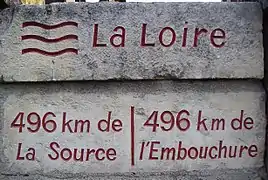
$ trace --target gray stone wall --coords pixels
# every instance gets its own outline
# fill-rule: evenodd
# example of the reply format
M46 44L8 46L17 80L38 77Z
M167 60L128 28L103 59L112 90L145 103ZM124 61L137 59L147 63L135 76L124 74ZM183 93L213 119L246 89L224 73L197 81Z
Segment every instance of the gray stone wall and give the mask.
M0 28L0 72L1 76L0 95L0 179L30 180L87 179L119 179L216 180L267 180L266 160L267 138L266 97L266 44L264 31L266 31L265 16L259 3L103 3L58 4L41 6L21 6L1 11Z
M148 79L193 79L238 78L263 78L263 70L262 15L261 6L257 3L147 3L104 3L93 3L64 4L41 6L19 6L14 9L12 19L7 18L9 10L2 12L2 22L4 31L1 35L1 59L6 66L0 66L2 80L7 82L26 81L96 80L119 79L133 80ZM5 29L7 23L9 28Z

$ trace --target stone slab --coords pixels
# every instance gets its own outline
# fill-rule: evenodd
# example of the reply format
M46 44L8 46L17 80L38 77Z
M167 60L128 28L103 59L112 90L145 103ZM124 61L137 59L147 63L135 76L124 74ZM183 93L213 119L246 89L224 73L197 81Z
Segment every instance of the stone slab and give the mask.
M65 3L42 6L19 6L13 9L8 9L1 12L0 43L1 52L0 57L1 64L0 73L2 81L12 82L19 81L97 80L120 79L203 79L226 78L263 78L262 10L260 3L119 3ZM154 42L154 46L149 45Z
M113 175L95 176L90 176L72 177L71 180L153 180L208 180L235 180L267 180L267 175L264 173L259 173L263 170L250 168L248 169L242 169L244 170L239 169L217 170L208 171L205 173L196 172L178 173L165 173L160 175L156 173L150 174L133 174ZM1 180L59 180L63 178L57 178L49 177L41 175L26 175L8 174L0 176Z
M144 82L105 82L29 84L3 84L0 88L0 118L1 122L0 165L1 174L16 174L39 175L58 178L68 178L86 176L95 177L95 175L131 175L147 173L177 173L178 177L183 177L187 172L207 174L212 177L221 172L226 172L236 168L241 180L247 176L240 172L251 170L251 177L256 176L264 167L265 139L266 132L265 107L265 92L260 82L256 81L181 82L175 81L148 81ZM78 155L76 160L69 156L70 150ZM109 130L105 131L108 125L104 123L107 119L111 119ZM87 153L80 160L81 151ZM25 124L20 130L19 126L21 121ZM32 154L33 150L28 148L35 148L34 160ZM238 119L243 120L241 129ZM153 127L151 123L160 124Z

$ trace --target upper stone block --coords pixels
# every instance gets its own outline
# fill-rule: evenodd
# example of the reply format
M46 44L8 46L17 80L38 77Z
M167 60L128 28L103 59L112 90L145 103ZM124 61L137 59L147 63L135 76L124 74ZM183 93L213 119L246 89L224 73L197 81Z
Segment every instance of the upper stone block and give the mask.
M41 6L21 6L1 12L0 31L1 62L0 73L3 81L37 81L72 80L96 80L119 79L176 79L247 78L263 78L262 10L258 3L106 3L78 3L60 4Z

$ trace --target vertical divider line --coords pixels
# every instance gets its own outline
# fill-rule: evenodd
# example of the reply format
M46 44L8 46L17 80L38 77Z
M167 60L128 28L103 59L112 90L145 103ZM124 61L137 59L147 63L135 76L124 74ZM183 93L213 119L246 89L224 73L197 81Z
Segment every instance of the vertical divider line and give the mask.
M135 154L135 146L134 148L135 144L135 131L134 122L135 124L134 117L134 106L131 106L130 121L131 121L130 124L131 122L130 127L131 125L130 129L131 127L130 133L131 131L131 166L134 166L135 164L134 158Z

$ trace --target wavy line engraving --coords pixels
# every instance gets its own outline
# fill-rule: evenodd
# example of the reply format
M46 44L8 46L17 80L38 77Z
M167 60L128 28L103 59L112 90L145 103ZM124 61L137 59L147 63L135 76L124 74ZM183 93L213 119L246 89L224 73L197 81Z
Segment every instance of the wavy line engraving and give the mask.
M78 27L78 23L72 21L68 21L53 25L49 25L40 23L39 22L31 21L27 21L29 22L24 22L22 25L23 29L25 27L32 26L36 26L44 29L51 30L49 29L54 29L70 25L71 26L73 26Z
M78 36L77 35L69 34L71 35L67 35L62 37L51 39L46 38L41 36L35 35L25 35L21 36L22 40L34 39L37 40L48 43L55 43L66 40L71 39L73 39L78 40Z
M25 48L27 49L22 49L22 54L31 53L37 53L48 56L57 56L67 53L73 53L78 54L78 50L73 48L67 48L59 51L51 52L46 51L38 49L39 48Z

